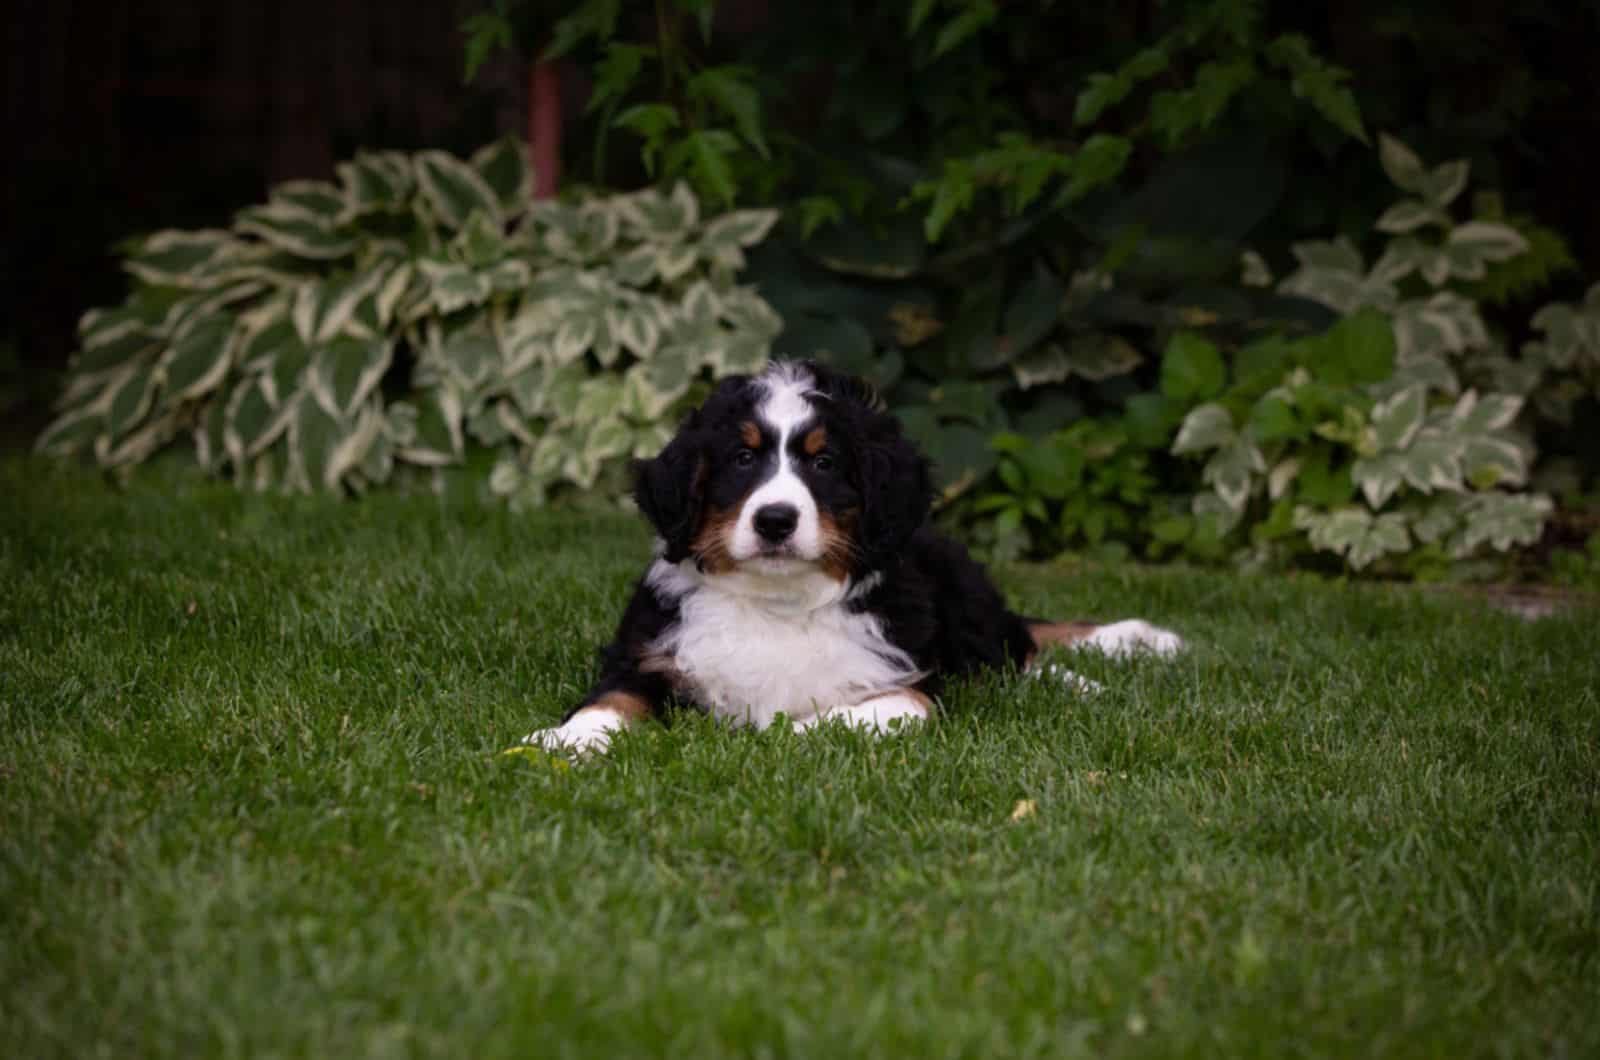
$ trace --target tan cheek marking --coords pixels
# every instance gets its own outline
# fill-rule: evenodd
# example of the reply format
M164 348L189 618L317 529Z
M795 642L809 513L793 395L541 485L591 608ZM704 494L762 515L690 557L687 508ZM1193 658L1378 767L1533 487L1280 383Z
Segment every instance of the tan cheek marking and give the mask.
M630 722L641 720L649 715L651 711L650 704L644 698L631 693L620 691L612 691L604 694L577 712L581 714L587 711L603 709L612 711Z
M759 428L753 421L744 421L740 427L740 436L743 444L752 449L759 449L761 442L761 433Z
M842 582L850 574L857 551L854 539L856 514L853 510L836 514L824 511L818 511L819 536L822 549L819 565L821 570L835 581Z
M691 550L696 556L702 569L709 574L728 573L734 569L735 564L730 553L733 536L740 510L736 507L728 510L712 509L708 511L701 528L691 544Z
M814 456L825 448L827 441L826 429L819 425L807 433L802 441L802 448L804 453L809 456Z

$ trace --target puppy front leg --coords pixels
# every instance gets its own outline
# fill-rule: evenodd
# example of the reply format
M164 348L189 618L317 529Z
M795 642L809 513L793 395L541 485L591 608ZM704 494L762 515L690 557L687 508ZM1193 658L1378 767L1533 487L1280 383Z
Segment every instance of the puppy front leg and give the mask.
M926 694L910 688L901 688L873 696L856 704L836 707L821 712L797 724L796 730L807 730L820 723L834 721L880 733L890 731L893 723L905 724L929 719L934 711L933 702Z
M593 693L558 726L533 732L522 741L549 751L569 750L578 755L602 753L608 749L613 734L654 713L658 706L649 695L636 691L613 689L608 691Z

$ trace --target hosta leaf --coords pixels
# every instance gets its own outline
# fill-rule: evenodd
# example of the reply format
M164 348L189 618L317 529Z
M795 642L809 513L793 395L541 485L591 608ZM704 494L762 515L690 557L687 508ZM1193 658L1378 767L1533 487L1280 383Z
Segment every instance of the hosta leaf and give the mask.
M277 185L270 192L270 201L296 210L310 218L317 219L330 226L336 223L346 211L349 205L344 191L336 185L325 181L296 180Z
M485 321L479 320L462 326L430 329L429 359L447 374L462 395L476 394L499 377L502 363L499 346Z
M531 198L534 174L525 143L516 137L506 137L478 149L471 157L471 164L496 197L504 215L511 215L523 209Z
M349 465L342 468L335 462L335 453L353 432L354 423L342 417L330 414L317 400L300 400L288 425L289 479L298 486L309 491L320 489L337 490L339 477Z
M646 287L656 278L659 253L656 246L646 243L633 248L613 262L613 275L617 282L632 287Z
M551 352L558 364L570 363L583 356L594 342L600 321L600 315L591 310L571 313L563 318L555 333Z
M1220 448L1229 444L1237 437L1232 416L1224 406L1216 403L1208 403L1199 406L1190 411L1184 420L1171 450L1175 455Z
M142 462L173 437L177 430L179 420L176 415L159 415L133 431L113 445L109 435L97 436L95 449L97 461L104 467L114 467Z
M354 416L357 410L375 390L391 363L393 348L392 340L381 339L365 341L342 339L326 345L316 351L307 375L307 386L315 401L329 416L344 419Z
M1420 386L1411 386L1378 403L1371 413L1378 451L1403 450L1409 446L1423 425L1427 409L1425 389ZM1381 502L1373 502L1373 508L1381 506Z
M583 386L589 379L589 370L581 360L549 368L545 378L544 414L560 425L564 426L577 420L574 414L579 402Z
M409 159L399 152L359 153L354 159L335 166L348 204L342 220L375 212L399 210L409 199L415 184L414 172Z
M89 448L104 426L103 411L93 408L79 408L68 412L54 419L40 435L35 444L36 451L53 457L68 457Z
M711 345L706 351L705 362L711 366L714 375L718 377L731 374L753 374L759 372L770 358L770 342L758 336L749 334L729 334Z
M282 405L303 388L306 369L310 366L312 355L310 348L301 343L286 343L278 348L273 359L266 364L262 377L264 391L269 401L276 405Z
M319 260L330 260L349 256L356 247L352 238L294 208L277 204L244 209L237 215L234 226L236 231L255 236L270 245L297 257Z
M670 244L655 247L654 269L663 282L672 283L687 274L692 270L697 260L697 252L693 245L687 244Z
M661 344L662 330L655 311L646 304L635 303L622 308L617 314L615 333L618 340L636 357L642 360L650 358Z
M474 212L479 212L496 224L501 223L503 217L499 198L494 190L472 165L442 151L423 151L414 156L414 167L419 191L440 223L451 230L463 227Z
M453 386L443 385L424 395L419 395L417 406L411 406L409 436L398 448L397 455L408 462L431 467L445 466L459 461L464 451L464 442L462 430L463 404Z
M749 332L762 339L774 339L783 329L783 320L770 304L751 287L743 286L728 289L721 293L718 314L722 320L735 330ZM653 309L659 319L663 306L658 301Z
M234 330L233 317L218 315L198 322L184 333L164 354L161 363L166 389L173 401L186 401L201 397L220 385L230 365Z
M624 373L620 407L622 414L635 422L650 422L659 419L680 398L686 393L695 376L698 366L690 363L683 348L669 348L653 360L635 364Z
M311 329L309 342L326 343L344 334L353 333L353 337L370 338L375 336L360 333L360 329L353 327L358 305L381 289L387 273L381 268L358 273L341 281L330 281L319 290L314 301L315 319Z
M622 455L628 451L633 440L633 432L619 417L611 417L593 424L584 437L584 454L590 460L600 463Z
M441 314L449 314L465 307L482 304L492 293L490 284L483 274L465 265L421 258L416 264L429 288L431 305Z
M242 468L248 460L270 445L287 425L287 420L279 414L277 407L267 396L264 381L259 378L249 380L235 388L229 399L223 433L224 445L230 459L236 468Z
M546 367L540 363L531 363L508 377L507 390L517 407L524 416L529 418L544 415L546 408L545 401Z
M207 268L240 248L240 242L232 233L221 230L165 230L151 235L140 243L139 248L125 263L126 270L148 285L192 288L209 286L214 282Z
M134 428L151 409L158 385L154 364L148 362L131 366L112 384L110 401L106 413L106 424L113 442Z

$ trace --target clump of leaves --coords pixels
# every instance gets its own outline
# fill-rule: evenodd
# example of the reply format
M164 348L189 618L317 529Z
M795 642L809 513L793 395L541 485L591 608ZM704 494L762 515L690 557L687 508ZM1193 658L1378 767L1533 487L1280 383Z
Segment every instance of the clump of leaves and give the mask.
M230 229L158 232L133 244L126 265L136 285L122 306L86 313L57 418L37 441L41 451L62 456L89 452L103 467L133 466L180 437L191 436L200 465L264 489L360 491L402 474L459 465L472 441L499 454L490 485L520 502L539 503L556 486L589 489L629 454L650 454L669 436L671 417L700 378L753 369L764 362L781 319L752 289L735 284L747 248L761 240L776 219L771 211L740 211L707 218L687 187L537 204L530 200L531 173L520 145L502 141L463 160L442 152L362 154L338 167L338 182L294 182L274 188L267 203L240 211Z

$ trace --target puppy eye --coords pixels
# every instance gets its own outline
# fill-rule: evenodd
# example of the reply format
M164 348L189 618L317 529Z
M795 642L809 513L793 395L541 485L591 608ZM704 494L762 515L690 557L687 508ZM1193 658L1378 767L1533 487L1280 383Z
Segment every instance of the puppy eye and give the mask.
M745 468L754 464L756 460L756 454L751 448L742 448L735 454L735 462L738 467Z
M814 456L812 463L814 470L821 472L831 471L835 463L833 457L825 453Z

